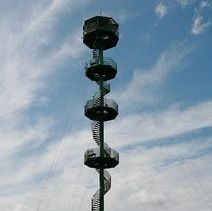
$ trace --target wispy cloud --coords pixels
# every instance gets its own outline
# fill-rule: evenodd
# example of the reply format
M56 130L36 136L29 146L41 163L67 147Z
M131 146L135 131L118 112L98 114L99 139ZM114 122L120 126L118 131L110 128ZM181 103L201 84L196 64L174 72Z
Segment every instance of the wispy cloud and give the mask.
M200 9L203 10L205 8L207 8L211 6L211 5L208 0L202 0L200 3Z
M11 27L18 24L14 21L15 17L7 18L13 22L9 23L6 20L1 22L1 27L0 36L2 43L2 47L3 51L0 52L2 62L0 66L2 71L1 78L1 90L2 90L0 98L0 117L5 118L13 117L15 112L28 108L37 96L36 93L45 86L44 80L45 80L48 74L52 74L54 65L60 59L64 59L68 57L72 57L76 58L82 51L81 39L76 39L77 36L73 35L44 56L42 54L42 50L41 46L45 46L44 43L52 41L52 26L54 23L54 18L57 11L61 11L62 3L64 1L53 1L49 7L43 7L38 11L34 12L32 16L28 17L29 21L19 23L19 28ZM77 31L72 33L78 35Z
M205 21L203 17L203 13L206 8L210 7L210 5L208 1L201 1L198 8L196 9L195 10L195 14L193 22L191 29L191 34L196 35L198 35L206 31L211 24L212 23L211 20L209 20Z
M16 10L6 12L8 8L1 7L0 24L0 40L2 44L0 52L0 69L1 67L0 84L1 89L0 98L0 133L1 145L0 165L1 172L0 176L1 180L0 203L1 210L13 211L22 210L31 210L30 204L26 205L24 203L25 199L34 198L33 207L35 207L34 201L37 202L37 196L40 192L39 181L47 174L57 147L57 143L49 143L48 141L53 131L54 119L39 113L30 113L30 111L39 101L39 107L48 102L42 99L48 98L48 93L42 91L47 87L48 78L59 70L62 71L60 65L65 61L74 59L76 61L84 50L79 34L79 30L71 28L62 40L55 41L55 31L58 16L67 11L72 11L88 1L77 1L56 0L52 1L41 1L33 2L29 1L25 4L18 4ZM37 185L33 185L37 181ZM50 48L50 43L53 43Z
M203 16L199 15L197 15L194 19L193 25L191 30L191 34L196 35L203 33L211 24L211 21L209 20L205 22L203 20Z
M193 2L193 0L177 0L178 3L184 8L192 4Z
M170 165L158 166L158 164L166 160L170 156L166 151L166 147L155 147L150 150L139 148L123 154L122 159L122 163L119 169L119 172L114 172L113 180L114 188L111 196L128 202L124 205L120 204L113 200L107 202L111 204L111 207L123 210L143 209L160 210L166 209L175 211L179 210L188 210L192 208L197 211L201 209L205 211L209 209L210 198L208 198L207 192L211 190L207 186L210 182L209 176L211 173L209 165L208 161L211 159L211 155L184 162L179 161L177 162L172 162ZM198 145L186 145L178 145L170 146L169 151L172 156L172 151L176 146L176 150L181 156L181 151L198 151ZM202 174L195 169L192 173L188 166L197 166L202 165L202 169L206 169L210 171L209 174ZM195 198L194 203L189 203ZM200 180L202 184L198 184ZM189 183L193 183L193 186Z
M158 17L159 15L160 20L161 19L166 15L168 11L168 7L161 2L155 7L155 13Z
M125 107L129 105L129 103L136 102L140 102L140 106L148 104L158 100L157 92L168 76L170 74L178 68L178 71L180 66L183 67L183 61L186 57L192 50L192 47L185 47L183 43L176 43L162 53L156 62L152 67L147 70L139 69L134 72L133 77L125 87L122 87L122 90L118 90L114 94L121 104L123 104Z
M2 11L0 23L0 38L1 44L0 57L1 79L0 108L0 146L1 150L0 159L0 209L6 211L33 211L41 203L40 210L59 210L63 211L71 209L84 210L90 210L90 198L98 186L94 171L83 166L83 153L89 147L95 146L91 136L91 131L76 125L77 131L66 131L58 141L53 137L55 133L54 127L55 119L44 114L29 111L37 102L48 103L45 99L50 96L42 91L48 86L50 76L58 71L63 71L60 65L68 61L76 63L86 48L82 48L81 33L78 28L74 29L70 27L70 31L60 40L55 39L55 29L59 16L68 10L77 12L77 7L88 1L71 0L39 1L25 1L20 11L9 13ZM199 137L183 141L177 136L197 131L212 125L211 114L212 101L208 100L191 105L170 105L162 110L137 112L139 114L130 113L121 116L113 123L106 125L106 141L112 147L121 149L120 164L117 169L112 170L113 187L105 199L108 210L158 210L186 211L191 209L195 211L206 210L204 202L210 197L211 189L210 181L211 175L210 161L212 157L210 153L202 155L197 160L195 156L199 156L199 150L210 149L211 137L205 138ZM123 106L130 107L136 101L139 109L146 105L153 104L158 97L156 90L161 88L170 74L183 66L187 55L191 52L192 47L186 47L184 43L173 45L161 54L154 64L148 69L144 70L140 69L135 71L131 81L121 91L117 89L116 96ZM160 144L147 148L141 144L151 142L158 143L158 139L168 139L173 136L177 141L173 144L166 145ZM165 8L159 9L158 14L160 18L165 17L168 8L162 4ZM125 21L127 14L123 13L119 18ZM192 167L193 173L188 167L188 163ZM184 156L184 160L178 158Z
M211 109L212 103L211 101L205 102L189 107L183 108L179 106L172 106L164 111L143 112L139 115L132 115L124 117L121 119L119 119L118 128L116 131L112 126L107 128L109 136L109 140L112 140L114 146L122 147L128 144L129 139L131 144L143 143L152 140L164 140L187 133L209 127L212 127L212 114ZM120 143L119 140L123 140ZM133 107L133 104L130 105ZM124 132L127 130L127 133ZM142 134L142 136L139 135Z
M149 149L141 147L132 148L121 152L121 161L117 171L112 171L113 183L113 188L107 197L118 199L112 200L107 199L107 206L119 210L139 209L145 207L156 210L167 209L178 203L182 210L186 210L193 206L192 199L196 198L194 206L194 210L198 211L198 206L202 207L204 200L208 201L208 196L204 193L210 191L209 179L211 172L202 175L196 168L191 171L189 166L196 166L203 171L210 169L209 165L210 155L195 159L189 160L189 156L197 155L200 149L199 144L189 143L176 143L168 146L164 145L161 146L157 145ZM86 149L85 140L89 131L85 131L80 134L69 134L66 138L66 144L61 151L59 160L57 163L57 171L63 172L59 176L63 180L51 177L51 185L42 199L43 201L41 210L50 209L58 209L65 210L73 205L76 207L89 208L90 202L90 196L98 185L94 183L95 178L91 169L84 167L81 174L80 169L83 164L79 155L83 153L82 144ZM38 172L46 171L45 166L50 164L50 157L54 154L55 146L48 149L44 156L34 157L33 160L28 160L28 164L21 167L21 171L15 174L18 182L21 177L27 181L31 177L32 173L36 175ZM29 193L23 195L24 201L20 204L20 198L13 199L12 202L18 202L12 211L21 208L33 208L37 207L37 203L40 192L35 185L31 185ZM115 147L117 142L123 146L127 141L129 145L133 145L133 136L129 137L125 134L124 136L107 137L110 144ZM195 113L201 110L207 113L202 104L193 108L189 108L185 111L173 112L173 123L177 125L178 120L174 121L177 116L183 115L188 112L190 117ZM140 132L135 135L139 140L143 135L143 124L135 123L132 125L137 125ZM210 146L211 139L207 140L201 140L201 148L204 149ZM126 124L119 132L130 131L129 125ZM70 145L75 139L76 142L69 155ZM121 199L127 202L123 205L117 202ZM65 165L64 160L72 160ZM186 192L186 197L180 197ZM181 157L184 157L187 162L183 161ZM93 184L93 187L85 187L89 185ZM179 122L183 124L184 118ZM172 124L171 122L166 120L168 124ZM167 160L171 161L167 165ZM131 126L133 121L130 121ZM197 121L194 121L195 126ZM77 175L80 176L77 180ZM192 186L189 181L192 181ZM201 181L201 186L198 182ZM162 128L167 131L168 129ZM184 126L188 123L187 121Z

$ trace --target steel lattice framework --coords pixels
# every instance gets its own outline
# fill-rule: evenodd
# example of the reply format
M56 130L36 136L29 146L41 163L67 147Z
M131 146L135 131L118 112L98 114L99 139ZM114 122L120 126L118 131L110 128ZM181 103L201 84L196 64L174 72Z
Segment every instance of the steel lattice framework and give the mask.
M83 43L91 49L93 50L93 58L86 64L85 71L86 76L91 80L97 83L99 89L96 95L92 99L88 100L85 106L85 116L92 120L92 131L94 140L98 146L97 148L88 149L84 155L84 162L88 167L96 169L99 174L99 189L93 196L91 206L91 211L104 211L104 196L109 190L111 186L111 177L109 173L106 169L115 167L119 162L119 153L115 150L109 147L104 141L104 122L107 121L114 120L118 114L118 104L112 99L103 97L110 92L110 85L107 81L115 78L117 71L117 65L115 61L108 57L103 57L104 50L112 48L116 46L119 38L119 25L112 17L96 16L85 21L83 28Z

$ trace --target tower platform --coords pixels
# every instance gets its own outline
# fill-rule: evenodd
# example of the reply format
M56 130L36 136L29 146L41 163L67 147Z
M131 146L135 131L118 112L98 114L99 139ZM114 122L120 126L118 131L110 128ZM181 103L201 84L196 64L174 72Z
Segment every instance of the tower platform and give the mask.
M116 62L112 59L108 57L104 57L103 60L102 64L101 65L99 59L94 59L90 60L89 64L86 65L85 69L85 73L88 78L93 81L99 81L100 77L102 77L103 81L105 81L109 80L114 79L117 73L117 66Z
M118 114L118 104L112 99L108 98L104 98L103 106L102 104L101 106L100 99L101 98L94 98L89 100L88 100L85 106L84 110L85 116L92 120L97 121L109 121L115 119Z
M102 159L100 156L100 152L99 148L91 148L93 149L88 149L84 154L84 164L91 168L94 168L99 169L99 167L103 165L105 169L106 168L113 168L119 164L119 153L115 150L111 148L105 148L105 151L104 156Z
M101 46L102 50L106 50L110 48L112 48L116 46L119 39L119 26L117 22L112 18L110 17L100 16L96 16L89 19L84 22L83 31L83 43L89 47L91 49L97 49ZM101 42L101 44L102 45L99 45L100 43L97 42Z

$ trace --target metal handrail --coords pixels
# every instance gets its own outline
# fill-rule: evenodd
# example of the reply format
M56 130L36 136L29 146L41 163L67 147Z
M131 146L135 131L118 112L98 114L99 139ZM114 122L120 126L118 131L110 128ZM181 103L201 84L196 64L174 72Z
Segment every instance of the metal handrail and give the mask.
M110 22L109 19L104 20L104 21L96 19L93 19L95 20L86 23L86 25L84 25L83 33L84 35L88 33L96 30L100 30L111 31L117 35L118 37L119 33L119 27L117 23L113 21L113 24L111 20Z
M115 69L117 70L117 64L112 58L108 57L104 57L103 60L102 66L103 65L107 65L111 66ZM90 67L97 65L100 65L100 60L97 58L93 59L95 58L91 59L90 58L89 62L86 62L85 68L86 66L85 70Z
M107 107L112 108L116 111L118 112L118 105L113 99L109 98L104 98L104 103L103 107ZM88 100L85 106L85 108L99 107L101 103L100 102L99 98L95 98Z
M85 159L90 158L100 157L100 153L99 148L91 148L87 150L84 155ZM115 150L111 148L107 147L104 148L105 152L105 156L104 154L105 157L108 156L111 158L113 158L117 160L119 159L119 153Z

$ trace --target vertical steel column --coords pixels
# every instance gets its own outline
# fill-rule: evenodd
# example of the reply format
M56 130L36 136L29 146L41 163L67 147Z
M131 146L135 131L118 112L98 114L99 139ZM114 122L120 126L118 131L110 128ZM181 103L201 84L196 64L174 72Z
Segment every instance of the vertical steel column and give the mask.
M113 168L119 163L118 152L112 149L108 145L107 148L108 150L105 149L104 138L104 121L109 121L115 119L118 114L118 105L113 101L113 105L105 105L106 100L107 99L103 97L110 92L110 88L109 83L105 82L115 78L117 71L116 63L114 63L112 59L105 60L103 55L105 50L112 48L116 46L119 38L118 36L118 32L119 25L113 18L100 15L90 18L84 22L83 31L83 43L93 50L93 58L88 66L86 64L86 75L90 80L95 81L98 85L98 96L94 95L92 100L88 100L85 106L85 116L94 121L94 125L92 125L93 138L96 143L99 147L94 149L87 150L84 155L85 155L84 162L88 167L97 169L99 174L99 188L93 196L92 201L92 211L104 211L104 194L110 190L111 186L111 177L109 173L105 169L109 168ZM111 154L114 152L115 157ZM100 153L95 153L98 151ZM92 154L91 152L96 152Z
M100 188L100 211L104 211L104 167L102 163L100 166L99 178ZM100 121L100 160L103 161L104 157L104 121ZM103 86L104 80L103 82L103 78L101 75L99 83L100 95L100 104L103 108L104 104L104 90ZM100 64L103 64L103 49L100 42L99 57Z

